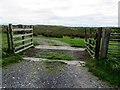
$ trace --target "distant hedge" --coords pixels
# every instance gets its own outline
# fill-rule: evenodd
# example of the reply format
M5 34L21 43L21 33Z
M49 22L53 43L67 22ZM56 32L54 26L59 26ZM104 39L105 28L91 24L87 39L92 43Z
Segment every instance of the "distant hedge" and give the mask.
M76 37L84 38L85 37L84 32L85 32L85 27L72 27L58 26L44 25L33 25L33 33L35 36L40 35L42 35L48 37L60 37L60 38L64 36L69 36L73 38ZM111 27L112 32L119 32L120 34L120 28L113 28ZM7 25L2 25L2 30L3 32L7 32ZM24 25L24 28L27 28L31 25ZM96 29L96 28L94 26L92 29L94 33ZM116 36L110 36L113 38L120 38L120 36L114 37ZM89 34L89 29L91 27L88 27L86 28L88 31L87 33ZM15 25L12 27L16 27L15 28L19 26Z
M77 27L70 27L56 26L49 26L39 25L35 25L34 28L34 35L41 35L49 37L61 37L65 36L76 37L84 38L84 32L85 28Z

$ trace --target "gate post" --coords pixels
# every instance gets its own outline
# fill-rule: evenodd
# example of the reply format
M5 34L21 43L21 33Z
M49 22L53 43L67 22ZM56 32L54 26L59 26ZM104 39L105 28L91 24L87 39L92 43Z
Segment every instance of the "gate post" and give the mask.
M11 49L11 45L10 41L11 43L10 34L9 27L7 27L7 39L8 47L8 51L12 50Z
M98 59L99 59L99 54L101 41L102 28L103 27L99 28L98 27L98 32L96 34L96 40L95 53L95 58Z
M108 49L110 36L111 30L106 28L104 30L103 28L102 41L101 54L100 58L103 59L107 58Z
M89 41L89 45L90 49L92 49L91 45L92 43L92 39L91 41L92 35L92 28L88 29L90 30L89 37L90 38Z
M31 36L32 39L31 40L32 43L30 44L33 45L33 34L32 34ZM31 24L30 27L30 28L34 29L33 28L33 26ZM32 32L33 33L33 30L32 31Z
M8 29L8 35L9 39L8 37L9 41L8 42L10 47L9 47L12 52L14 53L14 52L13 39L13 38L12 25L13 24L9 24Z
M85 40L87 43L87 32L86 29L88 28L85 28Z

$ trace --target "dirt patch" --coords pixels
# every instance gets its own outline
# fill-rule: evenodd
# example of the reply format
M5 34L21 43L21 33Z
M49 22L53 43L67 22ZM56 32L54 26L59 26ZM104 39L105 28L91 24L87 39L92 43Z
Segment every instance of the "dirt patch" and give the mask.
M50 52L54 52L60 54L69 54L70 56L70 54L74 56L74 60L78 60L83 61L87 60L87 58L88 54L84 51L79 51L65 50L58 50L44 49L40 49L32 48L28 50L25 54L26 57L35 57L37 53L43 53L44 54Z

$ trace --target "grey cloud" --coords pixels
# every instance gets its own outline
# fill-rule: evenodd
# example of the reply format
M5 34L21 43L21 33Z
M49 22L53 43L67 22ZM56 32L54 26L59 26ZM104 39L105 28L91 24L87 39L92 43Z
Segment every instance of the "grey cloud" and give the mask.
M10 1L15 1L13 0L1 0L0 7L1 7L3 12L0 16L0 20L2 20L2 22L0 22L1 23L10 23L8 22L15 23L32 24L52 24L56 25L54 24L61 25L82 26L112 26L117 25L117 16L108 16L103 13L104 12L99 12L96 10L95 14L81 15L77 16L75 15L70 17L69 15L68 17L60 16L56 15L53 11L66 10L66 11L72 7L67 5L65 6L57 7L45 8L35 7L35 9L28 8L22 7L17 3L12 2ZM103 1L104 5L113 5L111 0L107 1L109 0L106 1L100 0ZM70 0L50 0L51 3L51 1L54 2L67 2L67 1L69 2ZM99 7L97 3L96 6L96 7L101 8L102 6L101 2ZM9 4L10 2L12 3L14 4ZM39 2L38 5L39 7ZM88 11L89 13L89 10Z

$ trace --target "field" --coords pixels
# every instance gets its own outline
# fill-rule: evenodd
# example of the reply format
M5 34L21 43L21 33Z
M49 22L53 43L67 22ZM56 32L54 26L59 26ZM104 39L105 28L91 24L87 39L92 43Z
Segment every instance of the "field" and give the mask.
M17 54L15 55L8 51L7 48L8 48L7 41L7 35L8 34L4 33L2 35L2 51L3 49L2 54L2 58L3 56L2 60L2 64L3 66L7 66L7 65L21 61L23 56L24 56L24 53ZM49 37L49 40L50 39L55 40L59 40L68 44L71 46L77 47L81 47L84 48L85 47L84 40L85 39L77 38L73 38L66 36L62 37L64 38ZM64 55L60 54L62 55L56 53L50 52L52 53L48 53L48 56L41 56L37 55L36 57L49 58L58 59L69 60L70 58L70 60L74 58L73 56L69 55ZM41 35L37 35L39 36L35 36L35 38L48 38L48 37L43 36ZM36 41L34 41L34 45L38 45L40 44ZM49 41L49 42L51 45L55 45L56 46L56 44L53 44L55 43ZM17 38L19 40L22 38Z
M52 40L56 40L61 41L68 44L69 45L73 47L78 47L85 48L84 37L84 28L78 28L72 27L74 28L69 27L55 26L36 26L38 25L34 26L34 38L46 38ZM113 50L115 51L110 51L111 54L108 54L108 58L107 59L97 60L89 58L86 65L89 69L89 71L90 71L101 79L106 81L114 86L120 86L120 67L120 61L118 57L114 56L114 53L117 52L118 52L119 54L120 50ZM6 30L2 30L4 31L2 35L2 62L3 66L6 66L13 63L19 62L23 60L24 52L19 54L13 55L15 54L13 54L7 50L7 39ZM45 53L48 55L44 55L44 53L39 53L39 54L35 56L41 58L55 59L59 59L72 60L74 57L70 55L55 53L51 52L53 53ZM57 46L57 44L53 42L49 42L48 40L48 43L52 46ZM109 48L118 48L120 47L116 46L109 45ZM36 41L34 41L34 45L39 45L40 43ZM113 41L110 41L111 44L115 44L117 42ZM117 43L119 43L118 41Z
M64 36L61 38L53 37L49 37L49 39L56 40L58 40L66 43L73 47L78 47L85 48L85 46L84 39L82 38L75 37L73 38L68 36ZM40 35L34 37L38 38L47 38L47 37Z

